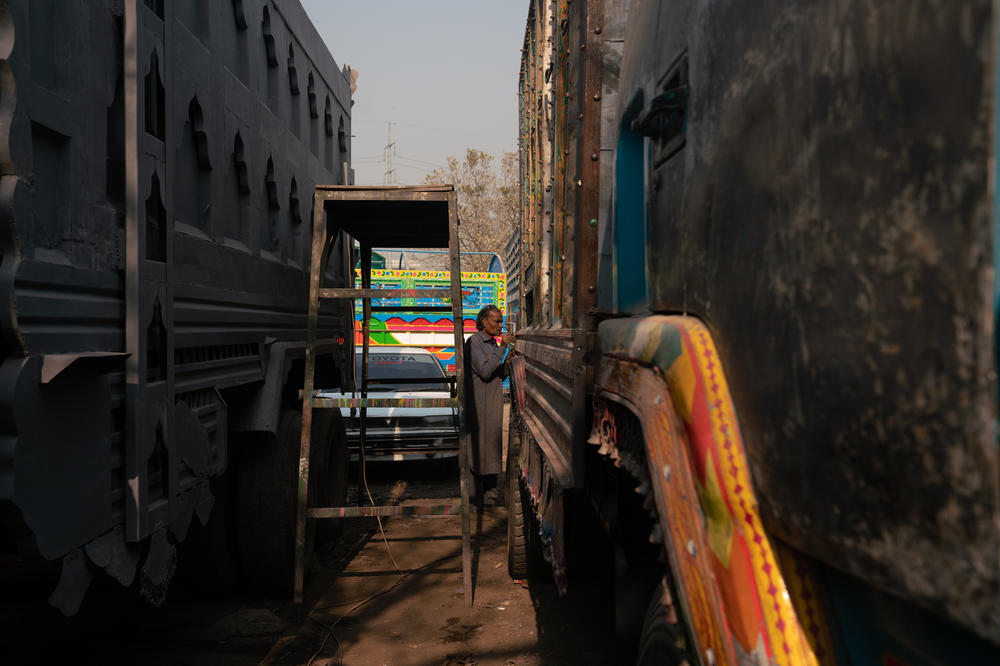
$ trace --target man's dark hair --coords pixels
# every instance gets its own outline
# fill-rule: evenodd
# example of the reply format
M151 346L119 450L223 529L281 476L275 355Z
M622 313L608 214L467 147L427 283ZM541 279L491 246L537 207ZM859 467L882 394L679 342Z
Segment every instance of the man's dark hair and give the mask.
M483 330L483 323L491 311L500 312L502 317L502 312L496 305L491 303L483 307L478 313L476 321L476 328L479 332Z

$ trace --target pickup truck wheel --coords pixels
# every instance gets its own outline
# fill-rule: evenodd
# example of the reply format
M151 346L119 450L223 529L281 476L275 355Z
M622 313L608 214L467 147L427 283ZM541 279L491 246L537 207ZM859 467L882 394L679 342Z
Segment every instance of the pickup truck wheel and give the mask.
M530 498L521 476L518 462L521 439L516 421L517 417L512 404L512 413L510 426L508 432L508 446L506 466L506 504L508 508L507 560L509 573L513 579L526 579L543 576L547 566L544 560L538 522L534 514Z
M654 593L648 607L643 625L636 664L640 666L666 665L671 666L687 666L692 663L687 654L685 632L673 603L669 584L665 577L654 589Z
M282 410L277 437L264 436L250 439L244 444L237 476L237 541L243 575L248 586L253 591L270 596L285 597L291 595L294 569L299 442L301 430L301 413L297 410ZM336 435L332 433L334 420L329 418L316 418L311 438L309 505L315 506L327 481L328 462ZM306 521L306 559L311 558L316 534L316 521Z

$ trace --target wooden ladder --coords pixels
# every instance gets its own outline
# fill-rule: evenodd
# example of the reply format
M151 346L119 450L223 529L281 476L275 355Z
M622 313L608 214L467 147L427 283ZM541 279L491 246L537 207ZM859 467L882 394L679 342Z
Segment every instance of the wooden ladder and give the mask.
M317 186L314 199L312 251L310 269L309 305L302 405L302 429L300 441L293 602L299 606L303 603L306 519L332 519L395 516L460 516L462 532L462 568L465 606L472 607L472 593L469 507L470 475L468 464L468 438L464 409L464 327L456 195L450 186L407 187ZM357 408L360 416L360 456L363 464L366 440L366 409L378 407L452 408L457 409L461 503L411 506L368 506L308 507L309 464L313 409ZM370 205L377 202L447 202L447 214L441 222L446 223L451 272L450 289L371 289L371 238L359 238L361 253L361 288L321 288L321 278L326 272L330 243L326 216L328 203L363 201ZM452 312L454 327L456 377L452 398L368 399L369 333L371 312L407 312ZM315 352L320 304L325 299L363 299L363 344L360 398L326 398L318 396L314 384L316 359ZM371 298L434 298L452 301L450 306L372 306ZM378 247L409 247L393 244L391 230L379 237ZM354 271L348 270L353 282ZM353 369L353 354L349 361Z

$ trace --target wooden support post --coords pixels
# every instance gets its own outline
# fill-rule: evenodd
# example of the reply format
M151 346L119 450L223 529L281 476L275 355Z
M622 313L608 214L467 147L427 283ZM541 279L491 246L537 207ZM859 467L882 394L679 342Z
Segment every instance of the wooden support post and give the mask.
M471 477L469 466L469 451L470 445L465 408L464 313L461 285L461 266L456 193L451 192L448 196L450 270L451 274L452 306L455 342L456 394L459 405L459 457L461 501L464 508L461 518L462 528L462 550L464 599L466 607L471 608L473 603L472 589L470 531L470 509L469 500Z
M367 400L369 364L369 344L371 309L371 299L369 294L362 297L363 307L362 340L363 349L362 360L361 396L362 400ZM366 435L367 407L363 406L359 408L360 423L358 489L357 506L363 505L362 492L366 486ZM361 258L361 269L362 289L371 290L371 244L363 241L360 246Z
M309 303L302 408L302 424L299 457L296 514L295 558L293 604L301 606L303 599L308 486L312 417L312 402L309 398L314 391L316 333L318 324L320 283L320 277L324 273L327 233L323 199L317 192L314 197L312 248L310 270Z

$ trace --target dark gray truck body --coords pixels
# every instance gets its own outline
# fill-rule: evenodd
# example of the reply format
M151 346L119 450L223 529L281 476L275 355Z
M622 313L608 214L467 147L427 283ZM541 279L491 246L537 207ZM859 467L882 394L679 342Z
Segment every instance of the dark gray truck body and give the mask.
M194 514L207 522L214 500L207 479L225 472L238 432L275 433L286 384L304 353L312 188L349 179L350 70L340 70L298 2L251 0L229 2L114 0L74 3L51 0L15 0L0 7L0 239L0 290L6 305L0 327L0 507L6 532L21 552L77 561L87 552L86 569L103 566L125 583L135 571L136 544L158 533L153 545L183 541ZM346 309L323 317L321 350L332 374L341 361L352 321Z

